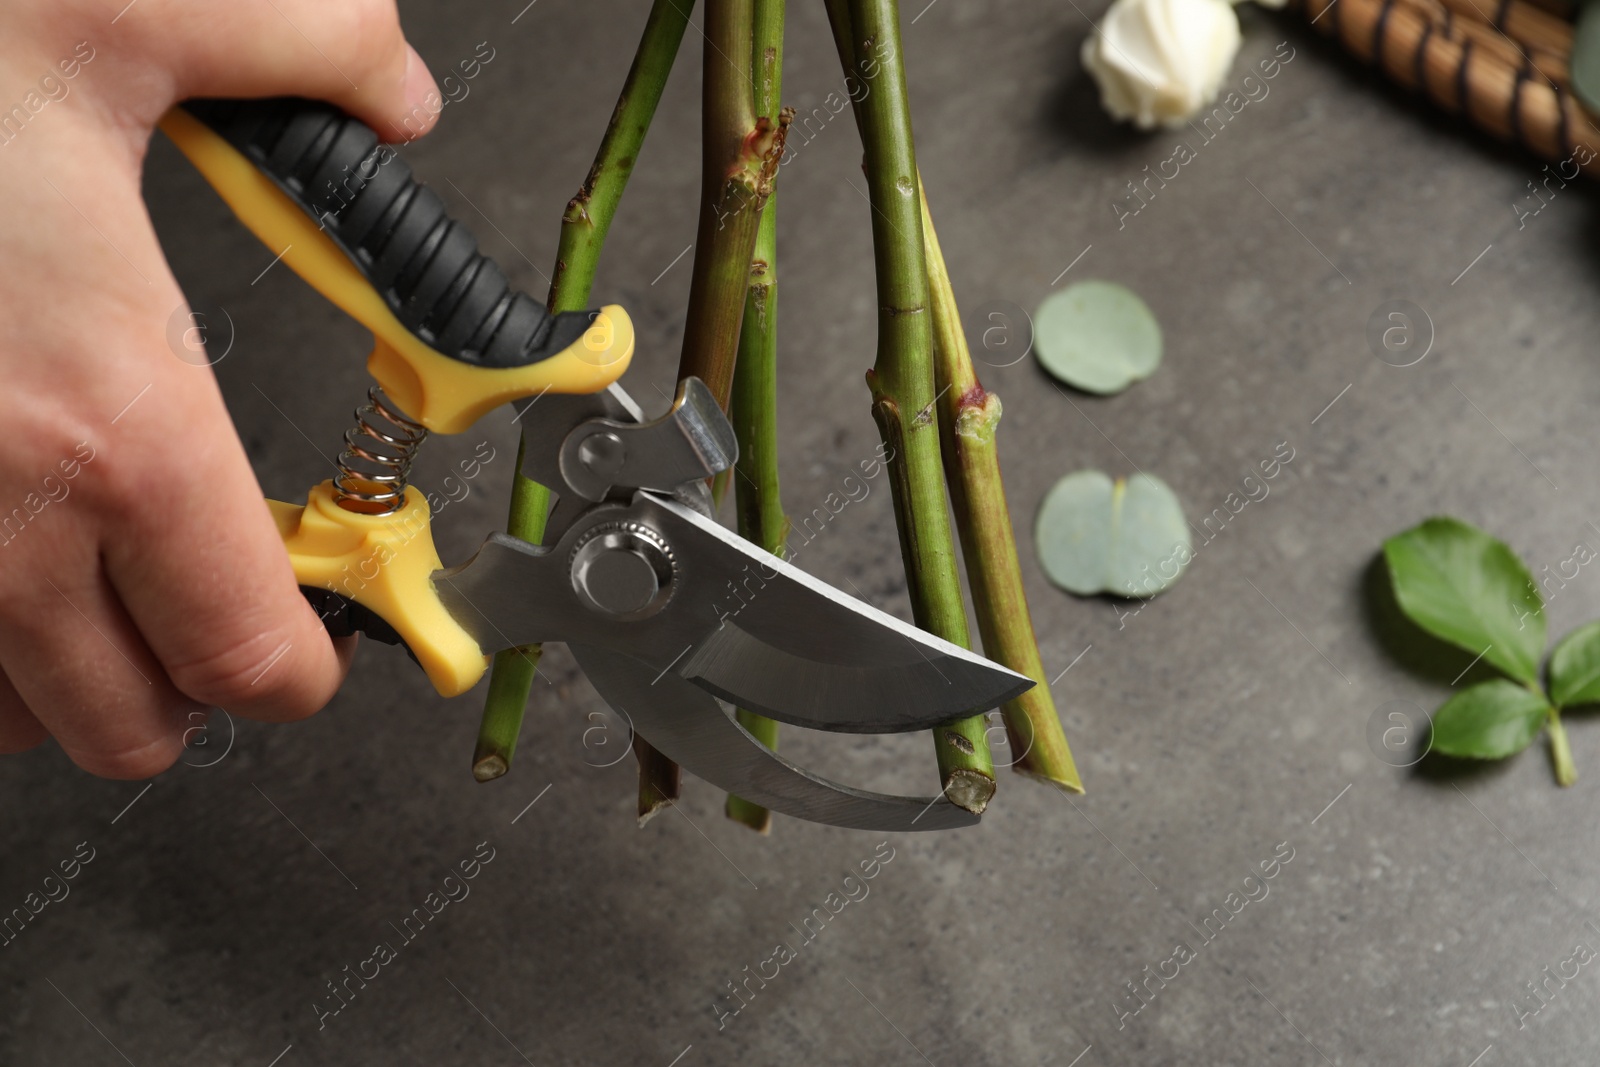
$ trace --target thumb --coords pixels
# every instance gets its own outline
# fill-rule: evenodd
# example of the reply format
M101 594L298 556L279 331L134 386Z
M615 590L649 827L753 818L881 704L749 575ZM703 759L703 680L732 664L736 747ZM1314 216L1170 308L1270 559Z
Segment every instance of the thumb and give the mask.
M405 40L393 0L235 0L226 4L196 4L191 0L145 0L119 20L116 28L134 39L124 54L156 65L170 79L172 100L196 97L253 98L290 95L328 100L364 121L385 140L404 141L428 131L443 105L437 86L420 55Z

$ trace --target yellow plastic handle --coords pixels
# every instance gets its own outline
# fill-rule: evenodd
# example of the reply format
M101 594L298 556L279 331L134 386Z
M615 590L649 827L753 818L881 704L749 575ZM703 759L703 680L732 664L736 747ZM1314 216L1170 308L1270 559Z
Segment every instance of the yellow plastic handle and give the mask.
M251 231L293 270L375 335L367 369L405 413L436 433L460 433L493 407L520 398L549 392L574 394L600 392L621 377L631 361L635 336L630 318L619 305L605 306L582 338L555 355L524 367L490 368L464 363L434 350L404 326L353 262L301 207L227 140L185 110L175 107L163 117L160 126Z
M431 576L442 567L431 533L430 511L424 495L414 487L407 488L404 507L389 515L358 515L339 506L332 481L325 481L311 489L304 507L268 500L300 585L337 592L379 615L401 636L441 696L452 697L472 688L485 672L490 661L478 644L449 613L435 591Z

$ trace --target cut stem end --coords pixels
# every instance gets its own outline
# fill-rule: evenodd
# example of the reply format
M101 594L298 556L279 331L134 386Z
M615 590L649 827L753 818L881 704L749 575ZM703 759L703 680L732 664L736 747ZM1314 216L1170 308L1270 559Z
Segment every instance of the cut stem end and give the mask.
M677 764L648 744L642 736L634 735L634 749L639 765L638 825L642 828L656 813L670 805L679 797L681 788L681 770Z
M509 769L509 763L505 756L498 753L493 753L486 755L480 755L475 758L472 769L475 780L481 783L489 782L506 774Z
M1071 776L1032 768L1020 762L1012 767L1016 773L1031 780L1056 787L1063 793L1071 795L1084 795L1086 790L1074 772Z
M954 805L975 814L982 814L996 791L996 784L993 778L979 771L968 769L958 769L950 773L946 780L943 791L946 798Z

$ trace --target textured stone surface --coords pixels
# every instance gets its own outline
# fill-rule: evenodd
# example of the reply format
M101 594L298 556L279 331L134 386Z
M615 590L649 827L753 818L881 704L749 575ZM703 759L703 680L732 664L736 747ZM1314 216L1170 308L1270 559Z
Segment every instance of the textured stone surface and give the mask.
M1541 164L1486 144L1381 86L1286 16L1244 10L1246 41L1230 86L1286 39L1295 58L1208 144L1194 130L1134 137L1101 117L1075 59L1088 25L1072 5L943 0L906 27L922 170L968 318L1001 301L1032 309L1064 271L1125 282L1150 301L1168 340L1162 370L1115 399L1063 394L1028 361L984 372L1003 400L1008 489L1024 540L1041 493L1079 467L1158 473L1198 521L1285 441L1295 458L1198 553L1182 583L1132 616L1051 590L1023 546L1045 661L1058 695L1089 794L1074 801L1010 776L979 830L892 840L893 860L810 944L793 929L882 838L781 820L766 840L722 819L720 794L691 779L682 809L634 829L632 767L582 743L598 700L561 650L550 652L514 773L482 787L468 773L479 695L442 703L401 653L370 645L332 708L293 727L239 724L225 759L141 784L92 780L50 748L0 762L0 908L16 907L80 841L96 850L71 887L0 953L0 1063L22 1065L517 1064L724 1064L1471 1064L1592 1062L1600 981L1587 967L1521 1030L1510 1006L1583 940L1595 893L1600 734L1579 715L1570 728L1581 781L1559 792L1540 748L1478 773L1418 773L1385 766L1365 742L1368 717L1393 700L1435 707L1463 662L1417 663L1392 653L1372 562L1382 538L1436 511L1457 514L1503 536L1539 570L1599 541L1592 410L1600 392L1594 197L1571 187L1519 227L1513 207ZM557 2L454 5L406 3L411 36L439 72L487 40L497 55L410 158L521 285L542 294L563 204L582 178L628 62L643 4ZM326 472L323 460L365 388L363 336L282 268L246 235L167 144L149 160L149 202L179 277L194 300L230 310L238 343L217 369L265 490L289 497ZM851 118L814 118L781 175L783 477L788 509L807 514L875 444L862 372L871 359L874 304L866 201ZM694 31L615 227L596 293L629 306L641 331L633 392L649 400L671 380L687 288L694 223L699 37ZM800 564L897 612L906 611L886 490L880 484L798 553ZM440 520L445 557L460 558L503 513L516 433L502 412L457 440L432 442L418 470L429 487L487 438L497 457ZM927 789L934 770L927 738L802 739L789 730L785 749L861 783ZM354 967L486 840L495 858L321 1030L323 983ZM794 4L786 95L805 115L841 82L819 4ZM1405 369L1376 360L1364 337L1371 313L1396 298L1424 307L1438 334L1426 359ZM786 939L799 954L719 1033L715 998ZM1182 142L1195 156L1121 230L1113 204ZM1553 635L1600 614L1600 579L1588 568L1550 600ZM1294 856L1210 942L1201 925L1279 845ZM1146 966L1179 974L1119 1028L1118 1010Z

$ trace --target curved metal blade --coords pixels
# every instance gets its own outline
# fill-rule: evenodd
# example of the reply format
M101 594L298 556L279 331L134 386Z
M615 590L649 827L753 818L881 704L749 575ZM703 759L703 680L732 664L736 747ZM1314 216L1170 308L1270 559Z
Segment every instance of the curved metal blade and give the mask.
M836 732L901 732L928 728L992 708L1030 688L1031 680L850 597L754 546L682 503L643 491L627 504L598 504L584 513L557 545L543 548L494 534L468 563L433 575L438 592L453 617L488 651L553 640L619 649L660 674L672 672L740 706L790 724ZM673 572L670 599L653 615L632 621L608 617L586 606L575 593L569 565L576 546L593 530L631 526L652 530L670 549Z
M649 666L616 651L592 645L569 643L569 648L601 696L630 719L639 733L662 753L711 784L773 810L805 820L855 829L898 832L951 829L978 824L980 817L950 804L944 797L912 797L884 794L848 787L807 772L765 747L725 713L714 697L670 672L656 676Z
M715 617L674 671L735 704L790 724L837 732L899 732L922 729L992 708L1031 688L1032 680L849 596L742 539L716 523L682 506L667 505L657 522L696 570L691 577L713 597Z

